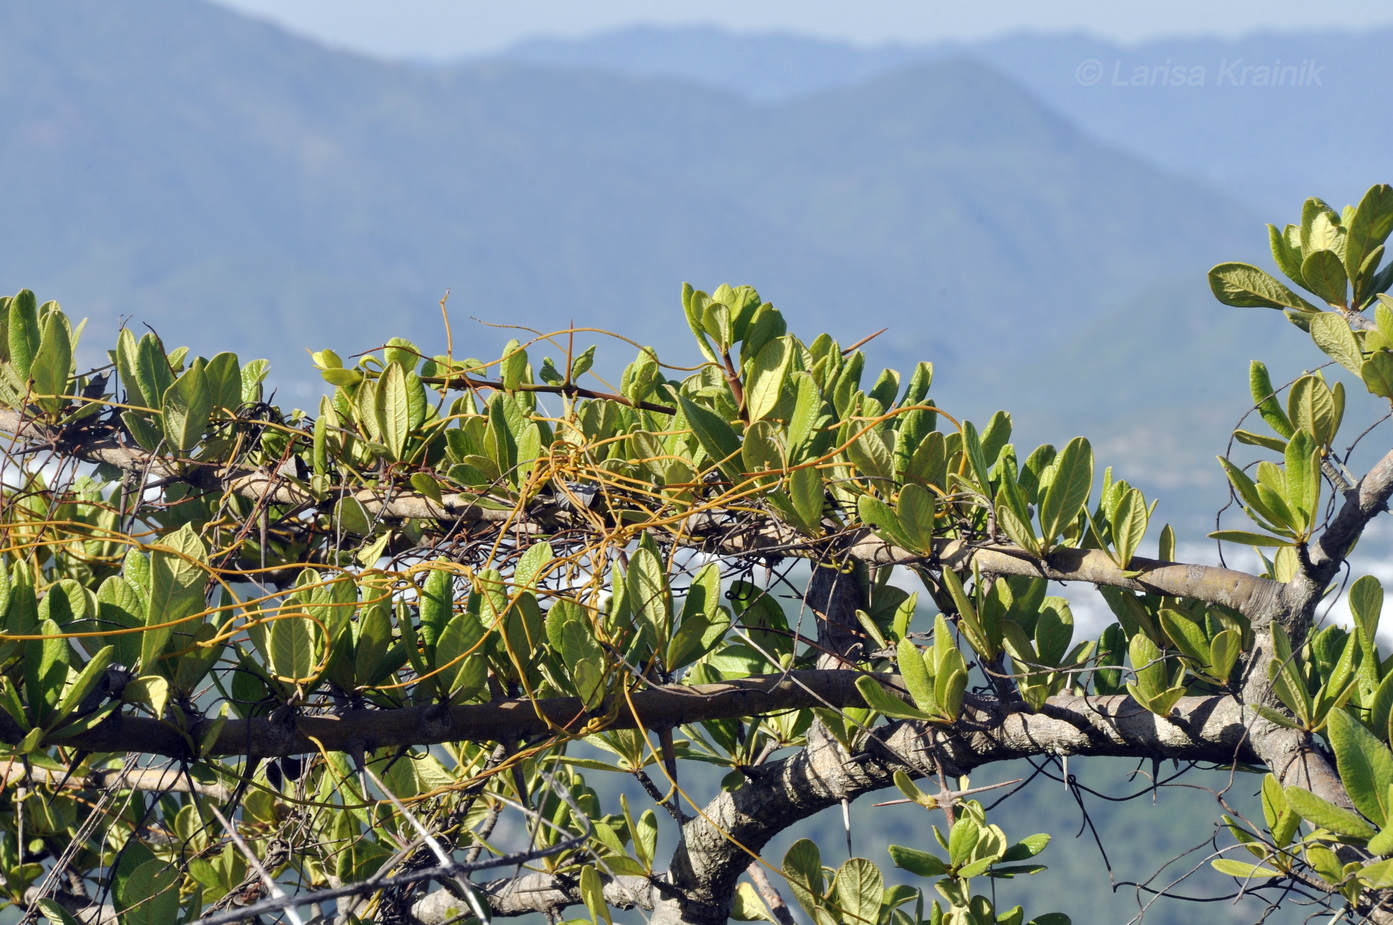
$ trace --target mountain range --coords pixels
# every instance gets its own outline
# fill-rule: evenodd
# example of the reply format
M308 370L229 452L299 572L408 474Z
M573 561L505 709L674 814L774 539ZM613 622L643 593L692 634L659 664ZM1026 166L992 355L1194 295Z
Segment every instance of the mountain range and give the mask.
M808 82L804 40L752 39L741 55L785 47L800 63L779 93L697 78L679 69L618 67L580 42L570 62L523 49L497 59L428 67L340 53L206 3L186 0L57 0L0 6L0 201L10 225L0 257L0 292L27 286L91 321L86 339L94 362L122 319L207 355L224 348L272 359L283 402L313 405L319 385L304 352L328 346L348 355L403 334L435 353L445 348L440 301L445 292L456 354L490 358L512 332L470 319L548 331L574 324L614 330L692 364L677 294L683 280L708 290L723 282L755 284L808 338L825 329L847 344L888 326L871 346L873 362L905 367L924 357L937 363L936 393L945 405L975 418L1010 407L1027 439L1063 442L1075 433L1118 432L1113 460L1171 472L1208 456L1244 403L1244 355L1220 394L1188 373L1197 345L1212 354L1274 338L1211 301L1203 274L1217 260L1260 258L1263 221L1247 200L1107 140L985 52L904 53L889 66L840 67L841 79ZM630 358L633 348L615 341L600 348L611 371ZM1218 470L1208 462L1199 481L1212 508ZM1105 390L1088 373L1098 361L1113 371ZM1177 420L1178 433L1136 425ZM1213 422L1196 430L1195 401Z

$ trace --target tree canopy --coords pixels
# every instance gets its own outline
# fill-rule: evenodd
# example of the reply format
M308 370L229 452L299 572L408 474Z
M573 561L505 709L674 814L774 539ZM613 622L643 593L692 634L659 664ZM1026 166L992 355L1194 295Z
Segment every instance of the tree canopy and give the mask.
M493 362L455 356L449 335L439 356L395 339L348 364L328 349L312 357L331 391L311 414L270 402L267 364L222 352L208 359L123 328L101 368L78 371L80 325L27 290L0 301L0 429L6 436L0 497L0 749L0 888L6 901L56 922L440 922L542 913L552 920L609 922L625 908L663 925L751 920L954 925L1067 921L1049 909L996 908L990 880L1037 874L1050 835L999 822L970 772L1022 756L1119 756L1209 764L1252 775L1263 817L1228 815L1211 866L1275 903L1292 892L1375 922L1393 918L1393 661L1376 638L1384 589L1350 556L1393 492L1393 449L1355 475L1355 448L1375 441L1393 400L1393 267L1382 260L1393 221L1393 188L1378 185L1343 213L1311 198L1297 224L1269 228L1273 263L1296 289L1248 263L1219 264L1209 278L1221 303L1280 310L1324 366L1277 387L1260 361L1248 370L1259 426L1238 430L1222 464L1237 507L1211 538L1264 551L1255 570L1176 561L1176 531L1152 524L1155 501L1096 461L1088 439L1018 451L1005 412L977 425L934 403L930 363L868 377L861 347L791 334L784 316L749 287L681 292L696 352L675 366L643 347L610 385L583 328L512 341ZM886 789L924 815L924 841L829 867L808 838L775 858L765 846L819 811ZM1095 587L1114 618L1096 637L1080 638L1059 582ZM1353 618L1348 628L1318 619L1318 608L1342 595Z

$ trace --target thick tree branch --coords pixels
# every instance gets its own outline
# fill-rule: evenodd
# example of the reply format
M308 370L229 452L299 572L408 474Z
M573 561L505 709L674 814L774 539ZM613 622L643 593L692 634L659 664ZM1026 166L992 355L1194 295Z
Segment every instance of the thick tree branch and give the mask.
M1123 695L1093 698L1065 695L1051 698L1040 714L1017 712L988 701L974 701L954 726L904 722L884 728L853 756L828 737L783 762L769 765L743 787L720 795L686 826L670 874L682 900L659 902L653 923L725 923L738 876L774 835L822 809L892 785L894 770L903 769L918 777L936 766L955 776L989 763L1040 755L1120 755L1229 763L1258 761L1246 735L1253 716L1232 696L1181 698L1170 718L1157 717Z
M580 735L610 729L680 725L716 719L757 716L786 710L864 705L854 683L860 672L845 670L804 670L713 684L655 686L611 703L612 710L587 711L579 698L516 699L448 707L442 705L381 710L352 710L333 715L290 715L281 720L267 717L226 721L206 757L235 756L266 758L330 751L358 751L457 741L509 741L554 733ZM187 735L168 723L145 717L115 716L89 731L61 740L61 744L94 752L132 752L187 758L189 739L199 742L210 721L198 721ZM0 712L0 742L18 744L26 732Z

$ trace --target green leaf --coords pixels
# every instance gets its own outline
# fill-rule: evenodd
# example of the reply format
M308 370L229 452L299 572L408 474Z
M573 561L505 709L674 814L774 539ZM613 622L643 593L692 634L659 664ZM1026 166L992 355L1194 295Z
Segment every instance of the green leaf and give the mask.
M1261 361L1253 360L1250 365L1249 380L1250 390L1255 404L1263 418L1274 431L1284 438L1288 438L1292 435L1294 428L1276 398L1267 368Z
M1348 280L1343 263L1337 254L1330 250L1317 250L1306 255L1302 265L1302 274L1307 288L1329 304L1341 308L1345 307L1347 300Z
M1393 753L1360 722L1341 709L1333 709L1328 716L1328 733L1335 753L1341 781L1355 807L1366 817L1382 828L1388 825L1390 808L1387 804L1389 789L1393 784Z
M1310 333L1317 346L1326 354L1352 372L1358 374L1363 362L1362 352L1348 323L1338 312L1323 312L1310 317Z
M846 925L875 925L879 922L884 886L883 877L874 863L867 859L857 857L847 860L838 871L833 886L833 899L840 912L840 921Z
M907 483L901 488L896 506L896 514L902 531L909 544L906 548L922 555L932 555L935 517L935 499L931 491L916 483Z
M428 651L435 647L446 626L450 624L455 614L454 599L454 582L452 573L440 563L442 567L430 568L422 584L418 605L421 639Z
M591 369L593 365L596 348L594 344L587 348L572 361L569 373L570 381L574 382Z
M191 526L187 524L163 537L161 543L152 550L150 570L150 591L145 632L141 636L141 667L144 673L152 672L174 630L173 625L163 625L200 612L206 608L204 589L207 575L204 565L207 561L206 548Z
M759 352L747 369L745 399L750 422L761 420L772 414L778 405L783 387L787 380L793 353L789 337L780 337L767 343Z
M1265 547L1282 547L1292 545L1293 540L1266 534L1262 534L1239 530L1221 530L1210 532L1207 536L1212 539L1227 542L1241 543L1247 545Z
M897 867L904 869L918 876L928 878L944 876L949 868L945 862L931 853L910 847L897 845L890 845L888 850Z
M1234 262L1216 265L1209 272L1210 287L1217 299L1224 304L1237 307L1263 307L1281 309L1289 308L1304 312L1315 312L1320 310L1296 294L1265 272L1248 264Z
M240 364L237 356L227 352L221 352L214 356L205 366L205 373L215 409L223 409L229 412L235 412L242 403L242 385Z
M1093 478L1093 456L1088 440L1077 436L1067 444L1056 459L1054 477L1046 490L1039 509L1039 518L1045 545L1052 546L1083 510L1091 490Z
M179 920L179 875L178 868L160 859L152 858L130 869L118 864L113 880L113 897L122 925L165 925Z
M603 885L598 872L595 866L589 864L581 866L580 877L580 890L582 899L590 916L597 922L603 921L608 925L612 925L612 918L609 912L608 905L603 895Z
M786 485L791 501L800 522L798 525L807 536L816 537L820 535L823 511L825 502L825 486L821 475L817 469L810 466L790 472Z
M375 413L378 429L394 460L404 460L406 443L411 431L411 414L406 381L407 373L400 364L390 363L382 374L376 394Z
M786 879L796 898L810 916L814 916L814 910L821 905L825 885L820 853L815 843L805 838L797 841L784 856L782 867Z
M161 406L162 415L161 422L165 440L174 451L185 454L197 446L207 428L214 401L214 397L205 369L205 364L201 356L176 380L168 387L163 396Z
M1349 589L1348 602L1354 621L1367 645L1372 648L1379 623L1384 595L1382 586L1378 579L1370 575L1364 575L1355 581ZM4 610L0 606L0 614Z
M1376 184L1366 191L1349 223L1345 248L1345 266L1351 279L1360 280L1360 271L1367 256L1384 242L1393 229L1393 188L1386 184Z
M8 340L9 359L22 381L30 379L34 356L40 348L41 337L36 297L31 290L23 289L9 300L6 319Z
M1382 351L1368 355L1359 371L1361 379L1372 394L1385 398L1393 398L1393 354Z
M873 481L883 488L888 488L895 478L893 454L886 438L893 438L893 432L883 425L875 425L866 430L857 437L847 446L846 455L855 467L859 476Z
M1233 629L1225 629L1217 634L1210 642L1209 669L1211 678L1222 684L1226 683L1241 652L1242 638L1240 633Z
M1297 379L1292 386L1288 403L1288 413L1296 430L1306 430L1320 446L1328 446L1335 436L1343 410L1343 403L1320 376L1306 375Z
M1280 872L1261 864L1246 862L1225 858L1220 858L1211 861L1211 866L1220 873L1243 880L1257 880L1282 877Z
M856 679L856 686L867 706L871 709L886 716L898 719L927 720L942 720L940 717L914 707L888 692L877 680L864 675Z
M734 483L741 481L740 462L741 440L731 425L716 413L679 394L678 398L683 414L702 448L718 467L723 475Z
M1129 566L1132 558L1139 546L1148 526L1150 513L1141 491L1129 486L1123 494L1111 519L1112 537L1119 567L1126 570Z
M67 320L60 312L55 310L47 314L42 320L42 330L39 347L33 357L30 373L34 392L39 398L39 404L51 413L58 414L67 403L65 395L73 358L71 336Z
M526 374L528 362L527 353L516 339L510 339L503 349L503 356L499 363L499 376L504 389L514 391L521 385Z
M931 714L942 712L935 695L934 677L930 673L926 665L924 656L913 642L907 639L901 639L897 646L897 662L903 682L919 709Z
M1286 452L1286 499L1300 521L1292 526L1298 527L1298 536L1303 539L1312 533L1319 511L1321 477L1319 450L1315 442L1305 429L1297 430L1289 442Z
M319 664L324 654L324 631L321 625L306 615L286 615L271 621L267 630L269 663L270 670L282 680L298 683L307 683L316 678L323 666Z
M861 520L875 529L882 539L896 546L907 549L911 549L911 542L901 527L898 517L894 510L882 501L870 495L862 495L857 498L858 514Z
M466 609L454 614L441 632L434 646L435 667L440 670L438 688L445 697L456 703L464 702L483 689L487 682L489 664L487 654L480 645L487 632L477 615Z
M1287 786L1283 791L1286 800L1293 810L1311 824L1340 836L1362 841L1373 837L1377 832L1367 821L1350 811L1334 805L1308 790L1295 786Z
M663 564L649 548L641 547L631 555L626 580L629 601L634 613L654 632L656 640L662 645L666 645L671 636L672 618L672 605Z
M57 717L66 717L74 711L94 688L104 675L108 666L113 662L116 652L115 645L107 645L98 651L83 668L66 690L54 711Z
M1268 223L1270 249L1277 268L1292 281L1304 287L1305 283L1301 275L1301 253L1298 241L1293 241L1289 233L1298 230L1295 226L1287 225L1285 231Z

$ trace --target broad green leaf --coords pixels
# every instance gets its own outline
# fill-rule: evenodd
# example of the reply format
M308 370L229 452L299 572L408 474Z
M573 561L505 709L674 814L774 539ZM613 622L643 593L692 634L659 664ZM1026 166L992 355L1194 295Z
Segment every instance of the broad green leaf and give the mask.
M922 555L930 555L933 550L933 542L935 511L935 500L932 492L917 483L907 483L900 491L896 506L896 514L902 531L909 544L908 549Z
M1269 547L1283 547L1291 545L1292 540L1267 534L1262 534L1239 530L1221 530L1211 532L1207 534L1209 538L1225 542L1239 543L1252 546Z
M1348 225L1345 255L1345 265L1349 276L1353 279L1357 277L1366 257L1386 240L1393 227L1393 188L1386 184L1377 184L1367 189Z
M124 869L124 865L119 865L113 878L113 897L123 925L166 925L179 920L180 897L179 892L179 875L176 867L158 859L152 858L130 869Z
M1293 511L1299 519L1298 528L1299 535L1303 538L1310 535L1319 512L1321 477L1319 449L1307 431L1303 429L1297 431L1289 442L1286 452L1286 498Z
M782 390L787 380L793 353L789 337L780 337L764 345L747 369L745 399L749 420L753 422L767 418L778 406Z
M404 460L406 442L411 432L411 412L406 381L407 373L400 364L390 363L379 380L374 411L381 436L395 460Z
M1119 500L1110 525L1119 568L1127 569L1142 540L1149 523L1149 511L1142 493L1136 488L1128 487Z
M942 720L935 714L927 712L909 704L888 692L876 679L864 675L856 679L856 686L867 706L871 709L886 716L898 719L927 720Z
M487 632L475 613L463 610L454 614L440 634L434 646L435 667L440 670L438 689L453 702L460 703L469 699L486 686L489 666L487 654L480 645Z
M1225 629L1216 635L1210 642L1209 664L1211 677L1221 683L1226 683L1241 653L1242 639L1240 632L1233 629Z
M1250 390L1255 404L1264 420L1283 438L1290 438L1294 429L1289 419L1276 398L1267 368L1262 362L1255 360L1250 363L1249 382Z
M935 695L934 680L925 663L925 653L921 653L915 644L907 639L901 639L897 646L897 662L904 685L919 708L927 713L937 713L942 712Z
M136 346L134 375L138 390L148 402L147 407L159 411L167 391L174 381L174 374L161 342L155 335L148 333L141 337Z
M1360 367L1359 374L1370 393L1388 399L1393 399L1393 354L1383 351L1370 354Z
M1275 878L1283 876L1280 872L1264 865L1225 858L1220 858L1211 861L1211 866L1220 873L1243 880L1259 880L1267 878Z
M1336 758L1341 781L1355 807L1376 825L1382 828L1389 824L1389 808L1387 804L1389 789L1393 784L1393 753L1360 722L1341 709L1333 709L1328 716L1328 732Z
M740 482L740 457L741 443L740 438L728 422L712 411L692 401L685 396L679 395L678 399L683 413L702 448L725 477L734 482Z
M1162 608L1159 614L1159 619L1169 638L1177 649L1197 666L1202 668L1208 664L1209 656L1209 643L1202 628L1182 614L1170 608Z
M198 445L208 425L214 402L214 398L202 358L198 358L164 393L161 405L163 435L170 448L181 454L186 454Z
M1330 250L1317 250L1306 255L1302 265L1302 273L1306 287L1330 305L1343 308L1347 304L1348 281L1343 263L1337 254Z
M451 622L455 612L453 575L444 566L428 570L422 585L418 606L421 638L427 649L433 649L445 628Z
M879 922L884 886L883 877L874 863L867 859L857 857L847 860L838 871L833 884L833 900L839 909L840 919L846 925L875 925Z
M272 620L267 630L270 670L282 680L301 684L311 682L318 674L324 654L324 631L321 625L307 616L290 614Z
M204 589L207 576L205 565L207 561L206 547L188 524L168 534L152 550L150 566L150 589L146 624L148 628L141 636L141 667L145 673L151 673L174 630L173 625L163 625L200 612L206 608Z
M883 540L905 549L911 549L912 545L906 534L902 529L897 515L893 509L882 501L870 495L860 495L857 500L859 517L865 523L873 527Z
M242 403L242 385L240 364L237 356L226 351L214 356L205 366L205 373L215 409L222 409L233 413Z
M94 655L77 675L64 693L54 713L59 717L65 717L75 710L99 682L116 656L116 646L108 645L101 649Z
M66 318L59 311L52 311L43 318L41 325L42 331L38 350L34 353L30 372L34 392L39 397L39 404L51 413L57 414L67 403L64 397L72 364L72 350L71 335Z
M510 339L503 349L503 356L499 364L499 376L504 389L511 391L516 390L522 384L526 374L528 362L527 353L516 339Z
M787 480L788 492L805 534L813 537L820 535L822 518L825 501L825 484L818 470L810 466L792 471Z
M1043 541L1051 547L1084 508L1091 490L1093 478L1093 456L1088 440L1077 436L1065 446L1055 461L1055 474L1042 499L1039 512Z
M787 457L780 437L774 425L766 420L756 421L747 428L742 446L741 462L746 472L755 477L756 484L767 486L777 481L779 476L787 467Z
M1310 317L1310 333L1317 346L1330 357L1352 372L1358 374L1363 362L1362 353L1348 322L1337 312L1323 312Z
M886 441L893 438L893 431L882 425L878 425L868 428L847 445L846 454L848 458L855 467L859 476L872 480L878 487L887 488L895 478L893 453Z
M40 347L41 336L36 297L31 290L23 289L9 300L6 322L7 327L9 358L22 381L30 378L33 359Z
M805 838L797 841L784 856L782 869L789 885L798 901L810 916L814 915L814 909L820 906L825 889L824 876L820 853L815 843Z
M898 845L890 845L888 850L896 866L906 870L920 877L930 878L942 876L948 872L948 865L942 860L931 853L910 847Z
M1217 265L1209 271L1210 287L1217 299L1224 304L1237 307L1262 307L1282 309L1289 308L1304 312L1315 312L1320 310L1296 294L1265 272L1248 264L1232 262Z
M1360 840L1371 838L1378 833L1367 821L1350 811L1334 805L1308 790L1295 786L1287 786L1283 792L1288 803L1296 813L1313 825L1344 837Z
M664 646L671 636L672 616L672 605L663 564L649 548L640 547L631 555L626 579L629 601L634 613L653 630L656 639Z
M1299 378L1292 386L1288 402L1290 419L1296 430L1306 430L1320 446L1328 446L1335 436L1342 411L1334 393L1321 377L1307 374Z
M1372 646L1379 623L1384 595L1382 586L1378 579L1370 575L1363 575L1351 585L1348 596L1348 603L1355 622L1366 643Z
M801 452L812 436L822 410L822 397L812 376L805 371L799 370L790 374L789 379L794 391L794 406L789 419L787 431L787 442L791 460L798 464L807 461Z

